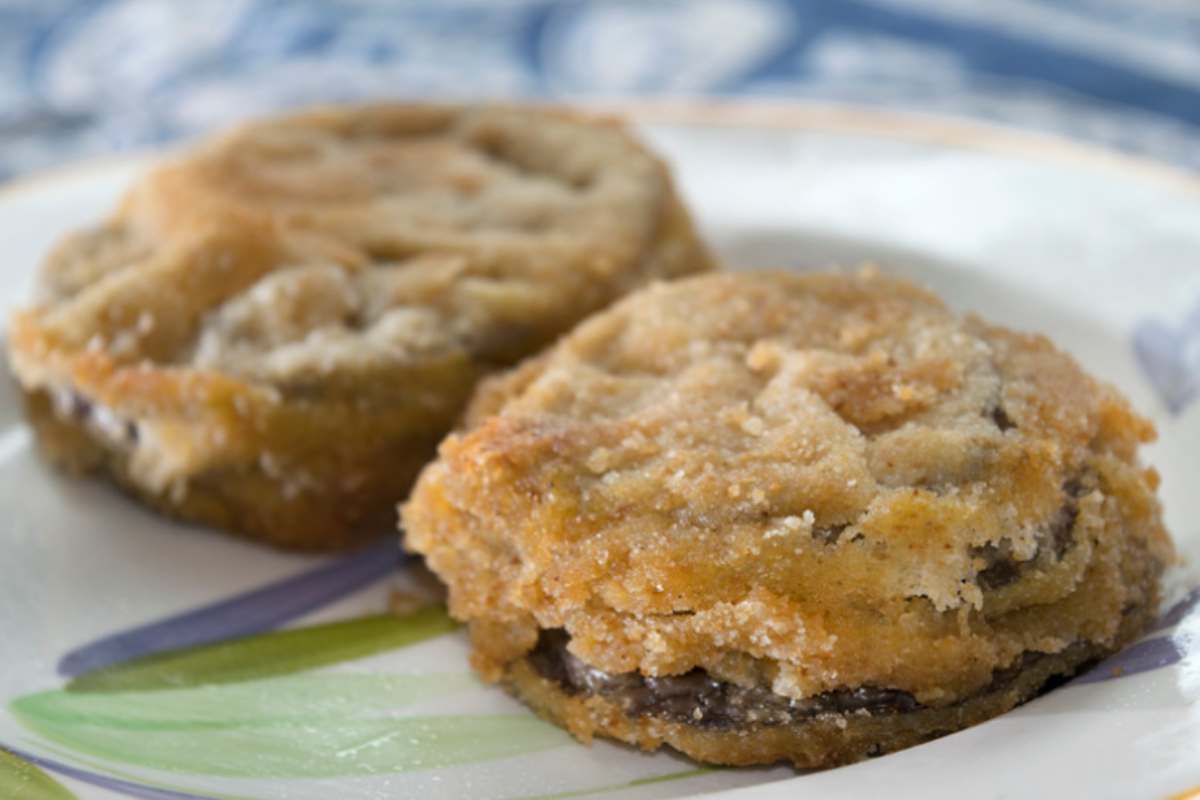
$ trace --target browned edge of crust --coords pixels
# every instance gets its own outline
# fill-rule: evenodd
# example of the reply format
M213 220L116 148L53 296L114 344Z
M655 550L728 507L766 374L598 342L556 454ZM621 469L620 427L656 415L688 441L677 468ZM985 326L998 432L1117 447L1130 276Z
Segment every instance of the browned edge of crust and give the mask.
M1153 619L1158 603L1157 591L1151 587L1151 603L1125 613L1117 641L1111 645L1087 643L1039 659L1023 669L1010 684L945 707L925 707L904 713L874 714L865 711L823 714L796 724L729 730L707 728L646 716L628 716L619 705L599 695L571 695L557 683L542 676L523 658L510 663L501 678L502 685L544 718L565 728L580 741L589 744L597 734L652 752L666 745L700 762L732 766L790 763L795 769L818 769L839 766L890 753L941 737L994 718L1037 696L1052 681L1074 675L1081 667L1112 654L1138 638Z
M56 466L72 473L97 473L167 517L187 522L198 522L288 550L314 552L338 552L352 550L394 529L393 501L406 492L413 479L435 451L436 440L414 436L389 457L386 468L380 466L372 471L374 479L351 488L311 490L289 498L281 484L256 466L205 473L191 481L183 497L172 497L169 491L159 493L142 485L130 475L128 452L107 445L89 431L86 425L57 415L46 392L24 393L26 412L44 457Z

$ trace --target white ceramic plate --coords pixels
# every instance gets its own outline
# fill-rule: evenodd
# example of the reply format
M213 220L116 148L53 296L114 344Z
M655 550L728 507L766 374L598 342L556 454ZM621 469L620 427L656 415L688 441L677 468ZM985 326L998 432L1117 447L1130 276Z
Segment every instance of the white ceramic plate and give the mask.
M748 797L1172 797L1200 791L1200 612L1181 613L1111 663L999 719L919 747L842 769L799 775L789 769L706 770L668 752L648 755L604 742L583 748L467 673L464 641L435 614L402 624L380 619L390 591L406 580L394 540L350 559L321 560L280 554L156 517L100 483L63 477L44 468L31 448L13 386L0 382L0 720L0 796L193 798L676 797L721 790ZM644 133L672 160L706 234L733 264L805 267L873 261L931 286L956 306L1014 327L1048 333L1093 372L1117 384L1158 426L1162 438L1145 455L1162 473L1168 525L1194 564L1200 546L1200 182L1165 168L992 129L836 108L655 109ZM146 162L134 159L55 174L0 191L0 305L6 311L25 297L31 271L61 232L99 218ZM206 643L204 648L123 666L131 657ZM1182 569L1174 577L1170 606L1196 585Z

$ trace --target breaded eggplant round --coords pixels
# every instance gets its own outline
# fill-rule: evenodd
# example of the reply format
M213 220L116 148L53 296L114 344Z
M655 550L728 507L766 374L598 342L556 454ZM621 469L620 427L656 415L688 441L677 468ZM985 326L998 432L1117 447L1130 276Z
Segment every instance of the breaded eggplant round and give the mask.
M902 748L993 717L1137 637L1157 612L1159 575L1174 556L1156 497L1157 475L1135 453L1154 431L1112 387L1091 378L1044 337L1017 333L954 313L928 291L869 271L858 274L718 273L646 288L584 322L546 353L480 387L462 430L446 439L403 510L405 541L448 584L451 613L469 623L476 668L585 741L598 734L651 749L667 744L703 762L827 767Z
M9 355L46 453L65 466L102 470L153 505L177 517L205 522L285 547L331 550L346 547L393 527L395 506L463 409L478 378L535 352L583 318L643 282L707 269L709 262L662 162L614 121L544 108L385 105L328 109L252 123L157 166L135 184L108 222L65 239L43 267L37 303L15 315L8 340Z

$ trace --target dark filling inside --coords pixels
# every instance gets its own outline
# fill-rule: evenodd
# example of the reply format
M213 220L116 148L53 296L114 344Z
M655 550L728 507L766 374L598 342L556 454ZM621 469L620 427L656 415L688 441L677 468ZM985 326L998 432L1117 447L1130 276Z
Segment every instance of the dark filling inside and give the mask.
M836 545L848 525L843 523L826 526L816 527L813 530L812 535L815 540L827 545Z
M911 712L925 708L909 692L867 686L835 690L800 700L784 697L762 687L744 687L714 678L699 668L678 676L646 677L636 672L612 674L586 664L567 650L569 635L561 628L541 631L537 646L527 657L529 664L543 677L557 683L569 694L600 695L618 704L628 716L649 716L705 728L724 729L791 724L821 715L863 712L871 714L891 714ZM1012 666L996 671L990 684L980 691L980 695L1004 689L1015 681L1022 671L1048 654L1029 651Z
M1009 417L1005 409L1001 405L997 405L990 411L989 416L992 421L1001 432L1005 432L1016 427L1016 423Z
M983 589L992 590L1014 583L1028 570L1033 568L1047 551L1057 562L1073 544L1073 529L1078 513L1077 499L1083 494L1083 488L1079 480L1072 480L1064 484L1065 502L1051 521L1037 551L1031 559L1020 561L1013 558L1009 543L991 544L974 549L973 554L986 560L989 565L977 574L976 583Z
M822 714L861 711L880 713L911 711L921 706L906 692L868 687L833 691L802 700L795 700L777 695L765 688L749 688L716 679L700 668L681 675L662 677L646 677L636 672L612 674L586 664L566 650L569 637L561 628L542 631L537 647L527 658L539 674L560 684L570 693L598 694L618 703L629 716L647 715L704 727L719 728L743 727L750 724L779 725Z
M132 421L120 419L110 412L102 420L96 406L87 398L73 391L62 391L53 395L56 412L62 418L102 429L106 436L129 445L137 444L139 438L137 425Z

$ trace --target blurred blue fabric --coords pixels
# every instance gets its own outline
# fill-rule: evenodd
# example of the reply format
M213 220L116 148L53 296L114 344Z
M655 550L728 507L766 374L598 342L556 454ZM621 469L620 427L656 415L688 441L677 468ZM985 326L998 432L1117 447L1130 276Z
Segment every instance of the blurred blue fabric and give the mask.
M643 0L410 0L401 3L360 0L0 0L0 179L76 157L149 146L268 110L320 101L378 97L757 97L838 102L971 118L1056 133L1200 169L1200 3L1178 0L693 0L682 2Z

